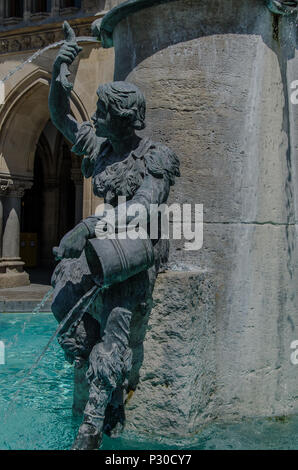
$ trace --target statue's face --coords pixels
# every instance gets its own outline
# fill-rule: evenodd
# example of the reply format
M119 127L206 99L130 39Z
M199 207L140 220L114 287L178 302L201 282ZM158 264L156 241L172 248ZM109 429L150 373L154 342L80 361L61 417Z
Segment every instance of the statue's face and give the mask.
M99 97L97 104L97 108L91 119L92 119L96 131L96 135L100 137L111 138L120 138L128 132L128 128L126 123L120 118L112 114L107 110L104 102Z
M285 15L289 15L294 13L297 12L298 6L298 1L296 0L267 0L267 3L269 8L273 13Z

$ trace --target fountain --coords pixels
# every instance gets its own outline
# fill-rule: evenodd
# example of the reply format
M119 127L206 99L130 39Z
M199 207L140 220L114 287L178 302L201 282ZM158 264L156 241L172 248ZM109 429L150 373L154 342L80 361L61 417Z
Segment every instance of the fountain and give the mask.
M85 416L73 449L98 448L103 432L112 436L124 427L144 437L190 438L209 421L236 421L244 418L284 416L297 413L297 373L290 360L292 343L297 339L297 282L296 205L297 196L295 150L298 137L295 124L297 109L290 104L290 84L297 76L296 31L296 2L253 0L238 2L231 0L171 0L129 0L118 5L93 26L93 33L101 39L103 47L115 47L115 80L123 84L100 89L119 103L119 98L138 91L121 82L134 83L145 93L147 100L147 135L155 141L170 144L181 160L182 179L178 180L170 195L170 202L204 204L204 245L200 251L184 251L181 241L172 241L168 266L154 281L145 276L153 267L141 248L139 270L117 281L127 286L125 301L119 310L119 285L112 276L106 286L102 261L109 251L101 252L100 240L87 241L90 235L94 236L94 217L87 219L54 250L59 258L76 258L87 244L89 256L68 261L63 260L54 276L55 289L53 311L60 323L51 340L58 335L68 360L75 364L74 414ZM79 131L74 150L86 155L82 168L86 177L93 175L96 155L91 154L89 145L93 142L91 125L78 130L74 121L65 129L63 119L67 113L67 102L63 99L70 91L67 68L79 51L73 32L65 25L69 45L65 44L53 74L61 107L51 104L53 121L71 137ZM140 294L138 279L146 286L145 299L132 315L128 305ZM86 284L74 294L67 284L72 277ZM122 243L112 248L123 254ZM104 194L115 204L113 192ZM170 161L175 163L178 176L177 161L170 152ZM122 256L118 275L125 265ZM142 135L141 118L137 120ZM101 316L107 310L114 314ZM130 116L126 108L123 117ZM96 181L100 189L103 181Z
M156 140L169 143L181 160L181 178L171 193L170 202L204 204L204 245L200 251L185 251L180 240L171 244L170 263L200 266L202 273L178 271L161 274L155 288L155 307L152 311L144 347L144 357L138 389L128 397L126 405L126 429L146 435L190 436L210 420L235 421L246 417L287 415L297 413L297 371L290 361L291 342L297 338L297 194L297 107L290 103L291 84L298 76L296 44L296 20L297 2L253 0L202 0L195 2L188 0L162 1L132 0L120 3L94 27L104 47L115 47L115 80L125 80L140 86L147 98L147 135ZM192 277L192 283L186 279L187 274ZM196 305L188 301L189 295Z
M151 214L151 204L164 204L179 172L179 161L175 154L166 146L138 136L136 132L145 128L145 97L135 85L120 80L99 86L97 108L92 118L95 130L90 122L79 124L72 116L70 110L70 96L72 85L67 78L70 74L68 68L81 50L72 29L66 21L63 25L65 40L54 62L49 102L52 121L56 126L73 145L72 152L85 156L82 163L82 170L85 177L92 177L94 195L105 198L104 213L83 220L61 240L60 245L53 250L57 260L61 260L54 272L51 282L54 288L52 310L61 327L59 331L59 342L65 353L65 358L84 374L89 384L82 422L72 449L98 449L103 435L124 424L124 395L137 386L137 377L140 364L133 351L132 342L137 340L139 349L142 344L140 332L134 332L133 324L137 322L143 335L151 308L152 293L156 278L168 258L168 241L158 235L154 241L148 238L149 219ZM145 212L146 240L139 236L132 238L126 232L134 218L128 214L135 204L141 205ZM112 235L102 239L102 235L108 231L106 215L112 211L117 214L117 223ZM85 308L86 298L92 295L92 303Z

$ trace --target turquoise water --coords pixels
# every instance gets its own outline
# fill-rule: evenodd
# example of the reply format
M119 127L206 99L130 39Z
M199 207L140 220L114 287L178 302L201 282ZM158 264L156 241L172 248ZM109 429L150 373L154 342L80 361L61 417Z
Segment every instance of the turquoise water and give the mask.
M56 323L50 314L40 314L32 317L26 314L0 314L0 340L5 343L6 365L0 365L0 449L27 450L63 450L71 447L78 425L71 417L72 395L72 381L73 367L65 362L62 352L56 341L51 345L38 367L25 382L18 385L24 375L23 371L28 370L56 328ZM167 445L162 442L142 442L138 438L130 436L114 439L104 438L102 450L130 450L147 449L151 450L176 449L298 449L298 417L283 419L269 419L249 421L231 425L210 425L199 434L193 442L178 442L172 445Z

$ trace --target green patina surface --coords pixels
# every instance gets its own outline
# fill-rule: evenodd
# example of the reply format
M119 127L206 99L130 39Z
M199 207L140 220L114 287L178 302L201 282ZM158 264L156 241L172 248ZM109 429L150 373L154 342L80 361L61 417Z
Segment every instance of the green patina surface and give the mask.
M151 6L164 3L168 3L175 0L127 0L109 11L102 20L96 20L101 22L99 27L100 37L102 44L103 48L108 48L113 47L113 31L116 26L123 18L144 8L147 8Z
M168 3L176 0L127 0L109 11L102 20L96 20L93 25L94 29L94 35L100 39L103 47L108 48L113 47L113 31L117 24L123 19L129 15L148 7L164 3ZM295 13L297 10L296 2L288 2L280 0L265 0L265 3L272 13L283 15L287 15Z

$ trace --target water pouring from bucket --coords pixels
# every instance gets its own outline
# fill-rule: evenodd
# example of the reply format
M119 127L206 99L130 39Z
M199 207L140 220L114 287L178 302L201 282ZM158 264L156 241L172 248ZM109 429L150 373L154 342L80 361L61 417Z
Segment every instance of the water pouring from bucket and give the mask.
M19 393L20 387L30 376L32 372L38 365L44 356L49 347L56 337L64 333L74 321L79 321L102 290L116 283L122 282L154 265L154 253L152 243L150 239L143 239L139 238L135 240L129 238L123 239L95 239L88 240L85 250L86 258L95 284L73 307L58 326L37 358L33 363L30 369L26 371L24 376L17 385L18 389L13 396L6 412L5 417L14 404ZM31 314L37 314L53 292L53 288L51 288Z
M150 239L140 239L132 240L128 238L124 239L95 239L88 240L85 249L85 253L88 264L95 283L100 286L108 287L116 283L122 282L139 273L150 268L154 263L154 253L152 243Z
M35 368L36 368L43 358L46 352L56 337L67 328L68 323L71 322L74 315L79 309L82 315L87 310L89 306L94 300L100 291L100 287L94 286L91 290L86 293L74 306L68 313L64 319L58 326L44 347L41 352L35 360L29 370L23 370L24 376L16 385L17 390L13 395L9 403L6 411L4 415L5 420L10 412L11 413L16 403L16 400L20 392L21 386L27 381ZM46 294L43 300L38 305L35 310L45 301L45 298L48 298L50 294L52 294L53 289L51 288Z
M24 322L21 329L21 333L24 333L27 326L30 322L34 316L40 313L42 308L46 305L46 303L50 298L53 292L53 288L51 286L50 289L47 291L42 299L36 306L31 313L30 318L25 321ZM18 332L14 337L12 341L6 345L10 347L13 346L17 343L19 336Z

